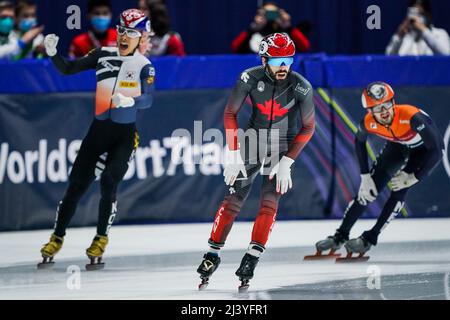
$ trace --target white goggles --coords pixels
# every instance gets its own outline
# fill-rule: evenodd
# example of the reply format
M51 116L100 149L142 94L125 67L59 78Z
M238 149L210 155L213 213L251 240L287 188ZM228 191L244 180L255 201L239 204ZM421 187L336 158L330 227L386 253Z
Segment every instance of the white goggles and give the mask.
M117 26L116 29L117 29L117 33L121 36L125 34L127 35L127 37L134 39L142 36L142 33L137 30L131 29L121 26Z
M394 105L392 99L391 101L385 102L381 104L375 106L371 108L372 111L376 113L379 113L383 111L383 109L388 110L392 108L393 106Z

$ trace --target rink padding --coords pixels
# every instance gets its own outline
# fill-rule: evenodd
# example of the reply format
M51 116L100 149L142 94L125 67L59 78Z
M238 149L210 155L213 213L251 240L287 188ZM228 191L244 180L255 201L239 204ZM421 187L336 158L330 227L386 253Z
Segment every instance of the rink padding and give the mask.
M169 57L158 60L161 77L156 80L163 87L171 83L172 89L156 91L154 107L140 113L138 125L141 138L139 150L119 191L119 212L115 223L150 222L210 222L227 189L224 185L221 166L214 163L223 152L223 142L202 140L202 133L211 128L223 129L223 108L239 70L257 63L255 56L245 56L238 61L231 57L220 65L219 57L211 58L216 69L200 68L195 58L184 60L177 67ZM8 83L33 82L39 89L30 94L0 94L0 230L20 230L52 227L57 205L67 187L67 178L81 140L86 133L93 116L94 93L89 88L89 82L83 82L89 73L79 75L79 79L58 76L53 80L44 71L56 73L48 64L42 71L41 78L36 78L32 70L45 62L30 62L16 66L30 69L24 73L16 73L17 82L9 80L15 67L9 66L8 73L0 73L1 90L12 86ZM322 84L327 81L335 81L335 87L316 87L315 97L317 128L315 135L298 160L293 174L294 188L281 201L277 219L340 218L359 186L359 172L354 152L352 127L360 121L364 112L360 105L360 84L379 78L384 58L358 57L352 66L342 57L328 58L319 55L296 61L296 69L303 70L313 83ZM425 110L434 119L447 143L450 136L448 104L450 100L450 83L438 74L450 74L441 69L450 59L436 58L435 68L424 73L432 58L397 59L409 75L408 80L402 73L395 84L397 102L413 104ZM431 176L412 189L407 199L407 210L410 217L437 217L450 216L450 195L448 152ZM96 181L81 202L71 226L95 225L100 190ZM257 178L250 196L238 219L252 220L258 210L261 178ZM180 147L186 155L204 154L205 163L191 165L185 156L179 164L175 163L179 157L176 147ZM174 129L185 129L192 134L192 141L174 141L170 138ZM376 217L387 196L386 191L366 212L365 217ZM244 127L250 111L249 106L244 106L239 115L240 126ZM348 72L332 73L338 63L348 64ZM375 153L381 146L380 140L371 141ZM363 73L364 65L370 62L376 65L369 68L370 73ZM225 65L230 68L228 73L222 72ZM6 63L0 63L0 70L4 70ZM193 121L201 121L201 127L196 126ZM217 83L224 88L212 89ZM195 127L199 130L200 135L194 135ZM394 78L394 73L388 71L387 75ZM331 69L324 72L325 63ZM409 81L415 86L403 86ZM336 105L343 113L337 112Z
M450 57L390 57L374 55L352 56L328 56L324 54L312 54L310 55L296 55L294 62L293 69L301 73L316 87L359 87L364 86L373 81L384 80L395 86L399 85L422 86L450 86ZM246 69L260 64L260 58L255 55L212 55L210 56L166 57L152 58L152 62L156 70L156 79L155 83L157 90L201 89L210 88L223 89L232 87L241 72ZM60 75L49 60L23 60L19 62L0 61L0 93L48 93L94 91L96 86L95 77L95 71L87 71L76 75L66 76Z

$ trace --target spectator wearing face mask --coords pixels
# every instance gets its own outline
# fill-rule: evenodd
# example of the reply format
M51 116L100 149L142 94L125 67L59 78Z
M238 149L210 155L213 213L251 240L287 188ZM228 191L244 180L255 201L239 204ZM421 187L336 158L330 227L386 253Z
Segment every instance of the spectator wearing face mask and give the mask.
M117 33L115 28L110 28L112 16L112 6L110 0L88 0L88 17L90 25L88 32L79 35L74 38L70 46L69 52L69 56L73 58L83 57L93 49L103 47L112 47L117 46Z
M411 0L409 6L407 16L398 29L396 35L395 33L386 49L386 55L401 55L399 56L411 55L415 56L422 55L450 55L450 39L446 30L434 27L432 21L431 4L429 0Z
M16 19L16 29L13 31L17 33L18 38L22 38L26 33L33 29L36 29L36 31L43 31L43 27L38 27L37 14L37 9L36 5L33 1L29 0L21 0L17 5L15 9ZM23 46L22 50L15 57L16 60L27 58L42 58L45 56L44 37L42 33L39 33L33 40Z
M310 43L306 36L297 27L293 27L291 21L291 16L284 10L272 2L266 2L263 6L258 9L253 21L247 30L242 32L233 40L231 48L234 53L244 54L247 53L258 53L261 40L267 35L278 32L283 32L289 34L295 45L297 52L306 52L310 50Z
M173 55L178 56L184 56L186 55L183 42L180 35L171 29L171 24L168 10L165 4L159 1L151 0L140 0L139 5L140 9L145 12L148 17L150 18L152 31L148 36L148 40L147 45L140 48L141 53L148 57L155 56Z
M39 43L43 43L39 39L43 30L43 26L37 28L35 24L26 31L13 31L16 19L16 12L13 3L8 1L0 1L0 59L14 60L28 55L23 52L32 52L29 48L33 49L38 47ZM22 23L22 27L26 24L19 19L19 29ZM22 7L32 7L27 3ZM24 2L22 0L19 5Z

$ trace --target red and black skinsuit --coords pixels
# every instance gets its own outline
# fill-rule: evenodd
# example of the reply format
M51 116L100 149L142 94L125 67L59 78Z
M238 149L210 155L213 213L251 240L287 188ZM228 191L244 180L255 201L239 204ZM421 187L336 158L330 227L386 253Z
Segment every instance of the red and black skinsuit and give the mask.
M235 218L240 211L250 191L253 181L260 170L270 169L263 176L260 209L255 221L252 234L251 243L263 251L276 217L278 202L281 195L276 190L276 179L269 180L268 173L284 155L295 160L312 136L315 128L313 94L313 90L309 82L296 72L290 72L285 80L275 81L264 66L258 66L247 70L242 73L232 92L225 109L224 118L228 147L231 151L240 149L247 173L247 179L238 178L230 190L230 194L226 196L216 214L213 227L209 241L210 247L219 249L224 245ZM251 99L252 113L243 138L237 134L238 127L237 116L247 97ZM257 137L257 142L253 140L248 136Z

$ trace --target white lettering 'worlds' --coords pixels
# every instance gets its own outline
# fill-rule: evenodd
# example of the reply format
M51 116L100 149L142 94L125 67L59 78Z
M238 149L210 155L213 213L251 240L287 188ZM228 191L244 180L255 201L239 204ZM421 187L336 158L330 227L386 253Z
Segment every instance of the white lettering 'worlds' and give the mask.
M174 137L167 137L160 140L152 140L145 146L138 147L126 173L124 180L136 178L142 180L152 177L157 178L167 175L172 176L176 174L182 174L190 176L199 173L203 175L220 175L222 168L222 156L224 147L214 142L209 142L202 145L193 144L187 139L178 139ZM57 146L50 146L48 140L43 139L38 142L35 150L16 151L8 142L0 143L0 184L8 182L15 184L30 183L63 183L67 182L81 144L81 140L74 140L70 142L63 138L58 140Z

